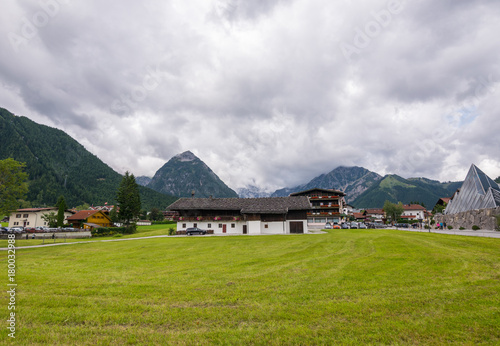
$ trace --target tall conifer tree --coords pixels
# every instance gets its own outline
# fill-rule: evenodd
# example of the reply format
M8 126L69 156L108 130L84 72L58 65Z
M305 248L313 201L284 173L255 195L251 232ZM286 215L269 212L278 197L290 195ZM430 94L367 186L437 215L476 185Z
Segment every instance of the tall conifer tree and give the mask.
M118 190L116 199L119 207L119 217L122 222L126 225L130 225L140 214L141 208L141 204L138 186L136 182L133 174L131 174L127 171L121 182Z
M61 195L58 200L56 206L57 208L58 206L57 221L57 227L62 227L64 224L64 214L67 207L64 196Z

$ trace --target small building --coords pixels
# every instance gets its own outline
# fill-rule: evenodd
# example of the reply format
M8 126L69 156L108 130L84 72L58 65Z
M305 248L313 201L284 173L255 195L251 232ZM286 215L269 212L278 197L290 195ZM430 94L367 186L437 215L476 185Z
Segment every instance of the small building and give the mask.
M184 231L188 228L195 227L211 231L215 234L278 234L307 233L307 214L311 209L308 198L303 196L298 197L250 198L181 198L168 207L168 210L178 212L177 223L177 231Z
M385 213L383 209L373 208L371 209L366 209L364 213L367 221L375 222L379 223L383 223L386 218Z
M149 220L138 220L136 223L137 226L151 226L152 224L153 223Z
M413 220L422 222L421 221L425 219L426 208L420 205L416 204L410 204L406 205L402 205L404 210L401 216L402 219L406 219L410 221Z
M88 229L90 230L95 228L104 227L114 227L113 223L108 215L104 211L100 210L84 210L78 212L67 219L68 223L72 224L74 228Z
M354 212L352 215L355 220L355 221L360 222L365 222L366 220L366 213L364 212Z
M344 202L343 213L343 214L348 215L352 215L354 211L354 207L352 205L345 203Z
M341 191L330 189L325 189L316 188L290 194L291 197L304 196L309 198L312 209L307 216L308 226L314 228L323 228L327 222L334 224L339 224L342 220L342 214L344 207L344 197L347 195Z
M9 228L16 227L49 227L48 222L43 219L46 214L55 213L53 214L58 214L58 207L50 207L48 208L31 208L19 209L11 213L9 220ZM66 210L64 214L65 221L69 217L73 215L72 211Z

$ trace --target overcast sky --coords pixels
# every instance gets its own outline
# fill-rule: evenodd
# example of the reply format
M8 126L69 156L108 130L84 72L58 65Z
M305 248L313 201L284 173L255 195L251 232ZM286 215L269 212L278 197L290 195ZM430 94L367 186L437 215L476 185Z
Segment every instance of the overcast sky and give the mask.
M500 176L500 39L500 1L430 0L401 1L347 0L230 0L152 1L41 0L37 1L3 1L0 16L0 106L37 122L62 129L117 171L150 176L174 155L190 149L233 189L252 184L271 190L304 183L339 166L361 166L381 174L394 173L406 177L423 176L443 181L464 179L470 164L474 163L493 178Z

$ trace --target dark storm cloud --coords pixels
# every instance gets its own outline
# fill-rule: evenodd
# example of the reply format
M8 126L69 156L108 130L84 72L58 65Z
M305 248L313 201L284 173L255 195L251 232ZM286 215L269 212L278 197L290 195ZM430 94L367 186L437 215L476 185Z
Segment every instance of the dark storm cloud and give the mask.
M499 49L498 42L500 4L494 1L354 1L294 0L258 1L222 0L185 2L129 1L119 2L45 0L5 3L0 14L0 106L79 135L78 140L116 170L151 175L166 161L181 151L192 150L234 188L252 183L269 189L302 183L339 165L359 165L383 173L395 173L407 176L420 175L449 180L460 177L473 161L491 174L500 167L495 136L500 129L498 118Z

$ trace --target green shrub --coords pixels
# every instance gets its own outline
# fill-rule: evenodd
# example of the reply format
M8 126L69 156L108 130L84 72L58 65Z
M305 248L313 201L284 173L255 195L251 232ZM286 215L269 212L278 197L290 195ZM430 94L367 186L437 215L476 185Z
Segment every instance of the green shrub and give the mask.
M450 230L454 229L453 228L453 226L449 225L446 227Z
M174 221L171 221L165 220L163 221L152 221L151 224L154 225L173 224L175 224L178 222Z
M465 228L463 227L459 227L459 230L465 230Z
M424 228L426 229L430 229L432 228L428 225L425 225Z
M115 227L103 228L105 227L97 228L93 229L91 233L93 237L97 237L114 236L118 234L121 236L121 235L128 234L132 234L136 232L136 227L135 225L131 225L127 227Z
M176 230L174 228L170 227L167 232L169 232L166 234L170 235L174 235L176 234Z
M472 227L472 231L473 229L475 231L480 229L480 227L476 225L473 225Z

